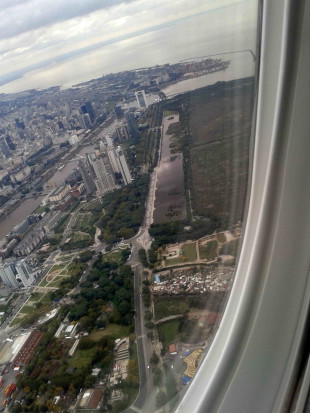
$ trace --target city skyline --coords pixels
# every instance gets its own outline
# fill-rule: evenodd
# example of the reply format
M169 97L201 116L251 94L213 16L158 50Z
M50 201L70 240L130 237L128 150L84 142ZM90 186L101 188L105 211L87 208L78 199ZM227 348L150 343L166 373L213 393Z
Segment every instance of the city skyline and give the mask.
M0 29L3 37L0 43L0 57L2 61L2 70L0 76L0 92L9 93L34 88L43 88L54 85L61 85L83 81L109 73L160 63L171 63L195 55L236 50L241 47L250 48L255 46L256 1L242 1L224 0L220 2L209 2L195 1L188 13L184 0L177 0L168 4L161 1L151 6L144 1L118 2L103 2L93 1L85 3L78 3L74 9L70 3L48 2L42 8L36 0L30 0L22 4L18 1L7 3L0 14ZM202 20L206 22L197 34L193 30ZM17 19L18 23L11 28L10 19ZM222 32L225 27L225 36ZM246 31L248 36L243 37ZM38 13L33 13L34 8Z

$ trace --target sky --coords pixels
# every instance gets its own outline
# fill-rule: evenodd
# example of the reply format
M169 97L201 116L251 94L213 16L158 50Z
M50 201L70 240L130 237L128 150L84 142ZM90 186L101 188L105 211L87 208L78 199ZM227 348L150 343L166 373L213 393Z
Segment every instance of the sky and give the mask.
M179 60L200 55L251 48L255 48L255 33L257 0L125 0L0 0L0 93L16 92L32 88L42 88L57 85L72 84L90 79L108 73L166 63L173 63Z

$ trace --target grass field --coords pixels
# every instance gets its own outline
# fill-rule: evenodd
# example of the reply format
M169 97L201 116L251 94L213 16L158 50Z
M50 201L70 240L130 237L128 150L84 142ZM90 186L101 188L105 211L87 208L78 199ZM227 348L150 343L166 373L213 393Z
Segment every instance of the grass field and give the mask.
M184 253L184 254L188 261L196 261L197 259L196 247L196 243L191 243L183 245L182 249Z
M71 233L71 240L69 241L74 242L78 242L84 240L90 240L91 236L85 233Z
M45 212L47 208L48 207L40 205L34 212L36 214L41 214Z
M42 293L36 292L34 293L32 293L31 296L31 300L36 302L40 301L45 294L46 293Z
M217 239L220 243L225 243L227 240L225 235L222 231L221 233L217 233L216 235Z
M188 262L196 261L197 260L197 256L195 243L187 243L189 244L184 244L182 247L183 255L178 255L175 257L167 259L165 259L165 266L170 266L174 265L181 264Z
M163 348L166 352L167 350L168 345L176 339L178 335L178 331L180 323L180 321L178 320L173 320L162 324L158 327L159 338L162 343L163 347Z
M168 110L164 110L163 113L163 117L178 115L179 113L176 111Z
M26 305L22 307L19 312L22 314L26 314L28 315L33 313L35 309L35 307L28 305Z
M38 285L38 286L43 287L47 286L48 283L47 282L45 276Z
M218 242L215 240L211 240L213 241L209 241L207 244L203 245L199 245L199 249L200 259L213 260L218 256Z
M124 337L129 335L129 327L120 325L113 324L109 324L108 327L103 330L100 330L94 331L87 337L91 339L91 340L98 341L103 337L106 336L110 336L114 338L119 338Z
M165 266L171 266L179 264L182 264L187 262L187 260L185 256L178 256L175 258L170 258L165 260Z
M91 347L93 348L82 350L77 349L73 356L69 361L70 365L77 368L87 367L91 362L97 350L97 346Z
M54 278L53 281L48 284L49 287L58 287L61 282L64 278L65 277L59 276L58 276Z
M155 308L155 316L156 320L159 320L165 317L167 317L173 315L183 314L189 308L186 300L160 300L162 301L157 301L154 306Z
M93 202L90 204L86 203L80 211L84 211L87 212L96 210L101 209L102 205L102 204L99 200L95 202Z
M221 255L229 255L236 256L238 247L239 239L235 239L224 244L221 249L220 252Z
M224 225L242 220L247 185L249 150L249 143L252 113L252 98L253 82L247 78L231 84L214 85L212 93L206 93L204 89L192 92L179 99L183 105L187 103L187 114L188 118L187 125L189 132L189 170L187 174L190 178L192 205L195 214L205 216L210 213L215 215L223 220Z
M120 263L121 259L121 251L119 250L115 250L117 251L113 251L106 253L108 254L104 254L102 258L102 262L113 262Z
M214 143L201 147L194 148L191 152L191 168L193 201L197 215L204 215L212 213L225 220L229 218L229 213L232 209L232 203L235 199L235 209L233 221L242 220L243 212L243 207L246 193L247 181L248 155L248 137L246 135L234 137L229 140ZM232 154L235 154L233 158Z
M10 326L11 327L12 327L22 321L25 317L16 317L11 321Z
M43 304L47 304L51 303L51 300L48 293L45 293L43 297L41 298L40 302Z
M89 227L92 227L91 221L91 217L92 217L90 212L85 212L87 213L78 213L76 219L72 228L73 231L77 231L81 230L82 231Z

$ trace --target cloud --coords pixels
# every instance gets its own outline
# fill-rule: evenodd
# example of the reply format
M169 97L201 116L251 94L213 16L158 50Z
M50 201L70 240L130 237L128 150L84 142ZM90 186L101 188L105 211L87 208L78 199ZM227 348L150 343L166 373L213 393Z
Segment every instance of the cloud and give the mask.
M109 71L133 66L131 48L139 53L143 46L142 54L153 53L160 59L168 50L165 62L171 61L172 56L180 54L172 50L174 43L182 51L188 42L186 57L190 54L191 46L220 36L222 32L231 34L234 27L239 30L246 25L255 26L257 4L255 0L191 0L191 8L188 7L188 0L157 0L152 2L145 0L26 0L0 0L0 59L1 63L0 86L18 79L22 79L29 72L33 78L39 76L40 71L52 73L61 65L70 66L71 73L76 72L69 63L78 59L84 67L91 54L100 55L111 49L110 60L116 63ZM154 33L155 38L168 27L172 27L167 38L169 42L159 43L150 48L149 38L145 46L139 41L149 33ZM124 61L116 55L118 51L116 46L129 39L128 47L122 51L123 58L128 52L131 58ZM205 35L202 34L202 26L194 24L192 20L196 16L201 16L201 23L206 29ZM5 33L5 27L10 19L15 21L10 33ZM3 1L6 5L6 10L1 9ZM178 29L173 29L174 25L178 25Z
M57 23L66 21L77 17L84 16L101 9L106 9L122 3L129 3L131 0L54 0L1 0L0 25L0 31L2 39L7 39L21 34Z

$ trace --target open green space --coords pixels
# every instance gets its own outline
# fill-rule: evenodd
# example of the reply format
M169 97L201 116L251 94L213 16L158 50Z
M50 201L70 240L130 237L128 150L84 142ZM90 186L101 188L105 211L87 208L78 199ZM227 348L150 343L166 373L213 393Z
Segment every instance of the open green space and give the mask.
M61 233L61 235L67 226L71 217L71 214L69 213L63 217L58 223L54 229L54 230L56 234Z
M145 212L145 208L144 204L149 190L149 174L143 174L132 183L124 187L108 193L103 197L103 205L105 212L105 214L101 216L96 225L102 230L101 239L110 245L119 241L123 238L128 239L135 235L139 229Z
M180 320L172 320L164 323L158 326L158 330L159 338L162 343L164 351L168 351L167 350L168 345L174 341L178 336L178 332L180 324Z
M236 256L239 242L239 239L235 239L226 243L221 247L220 254L223 255L227 255Z
M175 258L173 258L165 259L165 266L171 266L185 263L187 260L185 256L180 256L180 255Z
M74 231L87 231L87 230L91 231L93 228L92 217L91 213L78 213L73 226L72 229Z
M45 293L43 297L41 298L40 302L43 304L49 304L51 301L51 297L50 299L49 293Z
M58 264L57 265L53 265L51 269L50 269L48 273L51 273L58 270L62 270L65 266L66 265Z
M34 214L41 214L45 212L47 210L49 209L47 208L49 207L40 205L34 212Z
M35 308L35 307L28 305L26 305L22 307L19 312L23 314L32 314L34 312Z
M214 260L218 255L218 243L216 240L212 240L207 243L208 244L203 245L199 245L199 251L200 257L201 259Z
M102 260L103 263L108 262L114 262L118 264L121 262L121 251L119 248L118 250L112 251L107 253L103 255Z
M164 110L163 113L163 117L178 115L178 112L176 111L168 110Z
M248 178L249 144L251 131L254 88L253 77L226 82L218 82L213 85L183 94L165 103L165 109L180 111L180 123L172 124L169 131L178 135L178 145L182 148L185 159L184 166L184 171L186 179L186 186L191 188L191 204L193 215L208 217L213 215L222 220L222 227L235 223L242 220ZM172 129L176 129L178 124L181 132L177 133Z
M196 247L195 243L193 243L183 244L181 254L174 257L169 258L165 259L165 264L166 266L170 266L184 263L189 262L195 261L197 260L197 256Z
M115 324L109 324L105 329L101 330L96 330L94 331L88 336L91 340L98 341L103 337L106 336L110 336L114 338L114 339L128 336L129 334L129 327L127 326Z
M101 210L102 206L102 204L100 200L97 200L97 201L89 203L86 203L85 206L82 207L80 211L90 212L91 211L96 211Z
M58 260L65 264L66 264L72 261L72 257L68 257L64 256L66 257L59 257Z
M81 368L89 366L95 354L96 354L97 348L95 345L94 347L93 347L89 349L82 349L84 350L77 349L73 356L69 361L70 365L77 368Z
M46 277L44 277L38 285L38 286L43 287L47 286L48 282L47 284Z
M227 240L225 234L222 232L216 234L217 240L221 243L225 243Z
M89 240L90 239L90 235L89 235L85 233L72 233L71 236L71 241L76 243L77 242L85 240Z
M17 324L21 322L25 317L16 317L11 321L10 326L11 327L12 327Z
M58 276L54 278L53 281L48 284L49 287L58 287L63 279L63 277L59 276Z
M31 300L36 302L41 300L42 298L45 294L46 293L35 292L31 294Z
M179 300L161 300L156 302L154 306L155 308L155 316L156 320L160 320L160 319L174 315L177 315L182 314L189 309L189 308L188 304L186 300L181 300L177 299Z
M197 260L196 243L191 243L187 244L184 244L182 247L183 253L188 261L195 261Z

